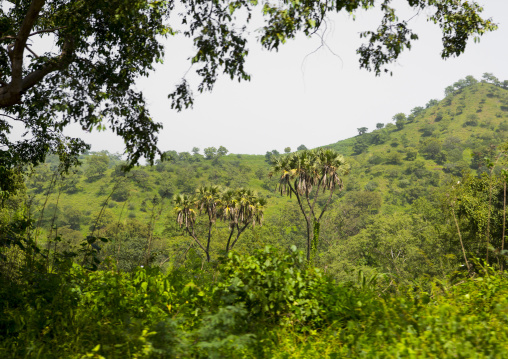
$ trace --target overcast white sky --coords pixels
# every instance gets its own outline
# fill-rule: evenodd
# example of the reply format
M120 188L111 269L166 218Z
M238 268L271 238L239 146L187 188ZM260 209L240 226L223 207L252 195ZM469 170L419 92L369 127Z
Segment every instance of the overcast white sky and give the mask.
M262 154L269 150L276 149L281 152L287 145L294 149L302 143L310 148L333 143L356 135L358 127L367 126L371 131L378 122L388 123L397 112L407 113L416 106L424 106L430 99L443 97L445 87L468 75L473 75L479 80L484 72L491 72L501 80L508 79L508 1L504 0L479 1L485 5L484 17L491 17L499 26L498 31L482 36L480 44L471 42L462 56L444 61L440 58L441 45L439 28L426 21L426 14L421 14L410 22L420 38L409 52L404 53L392 68L394 76L384 75L378 77L364 70L360 70L356 50L361 43L358 33L378 24L379 13L373 12L358 13L355 22L346 14L340 14L331 19L326 39L328 45L338 57L325 48L310 54L320 46L319 37L307 38L303 36L284 45L278 53L261 50L258 43L251 43L247 69L252 75L252 81L239 83L226 77L221 77L212 93L196 94L195 107L179 113L171 110L167 95L190 66L187 59L192 53L192 47L188 40L176 37L167 40L165 61L148 79L140 79L138 86L144 91L153 119L164 123L164 128L159 137L160 148L164 150L191 151L193 147L225 146L231 153ZM95 151L123 152L123 141L112 134L95 132L85 137ZM413 14L408 12L400 18L410 18Z

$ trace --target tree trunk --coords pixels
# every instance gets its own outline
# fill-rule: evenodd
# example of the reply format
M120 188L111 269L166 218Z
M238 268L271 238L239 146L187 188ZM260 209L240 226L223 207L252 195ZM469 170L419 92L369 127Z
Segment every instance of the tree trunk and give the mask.
M506 179L504 182L503 202L503 222L502 237L501 256L501 271L503 274L504 264L504 252L503 254L504 249L505 235L505 231L506 225L505 227L506 215L506 189L507 191Z
M206 251L207 258L207 262L210 262L210 250L211 234L213 223L214 222L209 222L209 226L208 235Z
M465 250L463 243L459 226L455 213L453 208L452 207L452 212L453 216L456 226L458 233L459 238L461 245L463 254L466 264L469 273L471 269L468 262Z
M244 227L240 229L240 228L237 224L237 234L236 238L232 244L231 245L231 250L237 242L240 236L247 227L248 227L249 223L247 223Z
M230 248L229 247L231 239L233 235L234 230L235 228L233 224L227 243L226 246L226 254L228 253Z
M311 221L306 218L307 224L307 262L310 263L311 261L311 255L312 237L313 231L311 230L311 226L310 222Z
M317 252L317 248L319 239L320 229L320 224L318 221L314 221L313 231L312 250L312 254L313 260L315 257Z

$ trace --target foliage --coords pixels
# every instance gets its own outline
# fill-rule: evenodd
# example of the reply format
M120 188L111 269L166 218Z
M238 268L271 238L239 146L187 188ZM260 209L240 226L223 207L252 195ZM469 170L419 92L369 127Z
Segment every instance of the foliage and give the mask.
M292 325L297 321L301 326L314 321L319 322L318 318L322 315L320 305L320 296L324 295L325 281L323 275L317 270L310 270L306 268L306 261L304 255L296 252L296 248L293 245L292 252L281 256L269 247L253 256L246 257L231 253L222 270L221 282L215 290L219 301L225 305L241 303L247 311L249 321L264 322L272 324Z
M266 201L251 190L241 188L237 190L223 190L217 186L202 186L197 189L195 196L185 195L180 194L174 197L176 220L179 226L184 228L185 232L190 235L198 246L205 254L208 262L210 262L210 250L212 233L212 229L217 219L227 222L230 230L228 239L225 248L226 253L235 246L240 236L246 229L250 225L262 224ZM207 216L206 247L204 242L200 241L198 237L197 218L199 214L203 213ZM235 229L237 233L236 238L231 242Z
M417 283L409 286L395 285L385 276L370 275L358 270L350 282L336 283L317 269L308 267L304 255L293 250L284 254L268 248L249 257L232 253L219 264L215 281L207 272L195 273L177 270L164 274L157 268L138 268L130 273L121 273L107 260L103 270L90 272L78 265L63 265L54 273L35 272L0 287L0 355L6 358L119 357L158 358L329 357L373 358L386 357L429 356L442 358L503 357L508 354L505 308L508 304L508 279L489 267L478 266L480 276L464 279L459 272L457 279L430 281L424 288Z
M143 157L153 164L158 153L157 134L162 125L151 120L143 95L134 88L136 78L147 75L164 56L162 41L167 36L180 34L193 40L195 50L189 61L195 66L199 81L197 88L199 92L212 90L219 74L224 73L233 79L250 80L245 65L249 47L247 36L253 28L250 24L255 6L262 7L263 21L259 38L261 45L268 50L276 50L285 42L301 33L310 36L324 25L328 14L344 12L353 13L372 7L372 0L352 1L341 0L325 3L317 1L271 4L248 0L212 3L200 0L196 3L156 1L151 2L118 0L111 2L94 2L46 0L35 0L30 2L17 2L2 10L0 36L0 107L3 111L0 121L2 154L0 168L8 170L25 163L38 164L50 153L57 153L67 169L76 162L78 155L90 148L81 139L65 136L62 130L71 123L79 123L85 131L104 130L107 125L125 141L128 166L132 166ZM414 10L429 9L429 19L438 25L443 33L443 57L457 56L463 52L470 36L476 38L496 28L493 23L480 17L482 8L474 2L457 5L455 1L447 0L436 5L431 1L407 1ZM384 17L376 31L361 32L367 43L358 49L361 67L379 74L419 37L408 28L407 22L399 20L393 7L379 5ZM186 78L169 96L173 100L172 107L178 110L192 106L195 99ZM13 120L24 124L31 137L13 143L7 136ZM29 40L47 37L53 42L52 50L44 54L37 54L26 45ZM2 191L9 189L3 184Z
M360 135L365 134L368 130L368 128L366 127L362 127L357 129L359 134Z
M84 173L88 181L92 182L98 180L104 176L109 164L109 159L107 155L103 154L93 154L87 158L87 166Z
M110 165L101 178L89 183L81 169L66 177L61 174L57 156L53 156L23 184L20 177L18 195L3 197L0 219L0 357L195 357L246 358L281 357L502 357L506 356L506 283L505 216L506 148L504 131L493 132L505 119L494 115L508 98L506 91L489 83L477 83L449 96L449 103L440 102L421 112L399 132L394 125L357 137L364 139L368 154L349 155L350 175L341 179L344 190L334 194L318 227L311 227L311 235L319 235L311 261L320 269L311 268L304 255L288 248L308 249L306 227L300 225L298 202L272 192L281 177L267 178L268 167L262 156L224 156L218 161L207 161L195 154L171 151L174 160L124 173L117 157L107 154ZM177 213L170 214L166 222L157 224L156 217L163 206L157 195L167 193L191 197L188 218L194 222L196 236L206 248L211 212L215 212L210 245L210 264L204 260L205 252L178 228ZM217 202L209 194L211 186L241 183L259 191L271 204L252 217L251 190L220 192ZM162 302L133 282L144 276L154 278L154 286L169 286L170 298ZM329 146L351 154L356 137ZM115 290L128 296L118 311L101 305L114 306ZM480 126L462 128L463 121L477 113ZM126 202L113 202L115 192L129 188ZM431 136L425 137L419 129L428 124L435 127ZM464 114L452 121L449 115L462 105ZM316 200L316 209L327 205L327 195ZM246 224L250 227L233 246L239 232ZM440 111L444 117L436 126L433 122ZM77 190L66 191L70 178ZM376 133L387 137L386 141L375 140ZM484 104L482 113L476 112L479 102ZM466 172L471 165L479 175ZM267 243L273 246L257 254ZM263 302L269 310L258 310ZM86 164L90 155L80 158Z
M399 113L393 116L393 120L395 123L398 130L402 130L407 122L407 119L405 114L403 113Z
M319 241L319 235L320 221L332 199L335 189L341 190L343 186L343 177L348 174L350 168L343 156L330 149L319 149L315 150L301 151L274 160L269 176L278 176L278 189L281 195L296 196L301 211L305 219L307 227L307 260L311 261L311 249L316 249ZM328 192L325 202L321 207L316 205L319 195Z

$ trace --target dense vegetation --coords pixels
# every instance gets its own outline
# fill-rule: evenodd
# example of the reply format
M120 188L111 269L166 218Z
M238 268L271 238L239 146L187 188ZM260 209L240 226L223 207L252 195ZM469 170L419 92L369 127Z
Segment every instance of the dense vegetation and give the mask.
M486 73L481 82L470 76L446 88L444 100L432 100L408 114L396 113L391 124L379 123L373 131L361 126L358 136L311 151L300 145L297 152L272 150L265 156L228 154L227 148L193 148L191 153L168 151L170 160L125 172L121 156L104 152L82 155L82 165L66 172L56 155L14 179L17 195L2 194L0 217L0 356L16 358L125 358L195 358L436 357L505 357L508 353L507 337L508 279L505 274L506 188L508 177L508 84Z

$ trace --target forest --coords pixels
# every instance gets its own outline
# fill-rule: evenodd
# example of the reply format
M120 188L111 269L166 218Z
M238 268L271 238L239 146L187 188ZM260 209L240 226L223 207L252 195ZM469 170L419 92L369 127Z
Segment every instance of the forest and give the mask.
M505 276L506 188L508 177L508 85L489 73L479 80L469 76L446 88L444 100L432 100L407 114L397 113L389 124L378 123L375 129L358 128L359 136L311 150L302 145L296 150L268 151L265 156L232 154L224 147L192 148L191 152L166 151L164 161L127 170L122 155L93 151L79 156L80 165L66 171L57 155L49 155L44 163L27 169L16 180L17 194L2 197L0 251L2 315L0 321L1 357L152 358L209 357L213 358L410 357L502 357L507 354L506 335L508 281Z
M377 75L390 74L400 55L419 39L410 22L399 16L400 4L389 0L279 1L235 0L149 1L0 0L0 358L147 358L503 358L508 356L508 284L505 242L508 169L508 81L485 72L480 80L470 75L444 88L444 99L432 99L406 113L395 111L390 122L378 122L375 129L359 127L357 136L310 149L303 144L293 150L285 143L263 155L233 154L222 144L199 149L200 143L189 143L189 152L162 151L158 136L164 124L155 121L138 81L153 72L175 48L166 47L166 39L178 36L191 40L190 67L167 96L172 111L192 109L197 94L212 91L220 75L241 82L252 79L245 66L252 41L273 52L298 36L322 36L333 14L355 15L378 12L378 26L360 31L364 43L356 50L360 67ZM439 0L406 0L413 17L421 14L441 34L443 60L461 55L469 43L498 28L496 23L482 15L483 9L476 1ZM124 152L92 151L83 134L105 130L123 140ZM69 136L70 125L78 126L78 135ZM17 125L25 131L17 138L13 133Z

